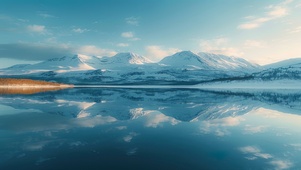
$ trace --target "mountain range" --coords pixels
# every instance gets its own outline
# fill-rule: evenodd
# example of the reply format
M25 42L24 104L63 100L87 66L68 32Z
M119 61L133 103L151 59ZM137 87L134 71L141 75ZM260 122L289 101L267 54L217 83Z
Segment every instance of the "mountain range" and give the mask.
M83 55L79 54L71 57L66 56L58 58L54 58L34 64L21 64L2 69L0 69L0 77L21 78L26 78L75 84L118 85L162 85L166 84L171 85L190 85L210 82L255 80L266 81L284 79L291 79L295 80L301 79L301 59L291 59L273 64L262 66L249 62L241 58L216 54L206 53L202 52L198 53L194 53L190 51L182 51L166 57L156 63L143 56L133 53L119 53L111 57L100 57Z

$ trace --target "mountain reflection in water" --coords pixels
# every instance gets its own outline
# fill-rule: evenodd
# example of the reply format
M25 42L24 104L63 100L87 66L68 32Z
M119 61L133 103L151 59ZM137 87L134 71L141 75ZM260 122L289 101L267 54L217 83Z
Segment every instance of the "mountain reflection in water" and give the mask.
M301 134L298 130L301 125L301 91L248 91L208 91L196 89L129 89L107 88L74 88L27 95L21 95L15 94L0 96L0 131L2 138L0 142L0 169L64 169L118 169L122 168L141 169L278 169L301 168L298 159L301 155Z

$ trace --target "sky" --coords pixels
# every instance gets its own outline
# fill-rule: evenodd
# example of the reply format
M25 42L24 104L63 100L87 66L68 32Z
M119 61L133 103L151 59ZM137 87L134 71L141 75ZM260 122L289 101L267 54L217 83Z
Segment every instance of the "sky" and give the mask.
M167 56L183 50L190 50L194 52L206 52L240 57L252 62L263 65L291 58L301 57L301 0L188 0L25 0L1 0L0 11L0 68L22 63L35 63L46 59L79 54L99 56L112 56L119 52L133 52L144 56L156 62Z

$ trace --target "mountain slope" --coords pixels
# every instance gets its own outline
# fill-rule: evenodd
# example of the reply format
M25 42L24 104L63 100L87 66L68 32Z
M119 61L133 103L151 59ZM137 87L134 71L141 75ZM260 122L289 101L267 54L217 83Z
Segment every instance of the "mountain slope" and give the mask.
M254 78L258 79L267 80L277 80L286 79L290 79L295 80L293 79L301 80L301 63L294 63L296 64L286 65L288 66L282 65L281 67L271 68L264 70L260 72L256 73L253 74Z
M60 72L74 71L85 70L95 70L95 68L85 63L79 55L76 55L72 57L66 57L66 56L59 58L54 58L35 64L23 64L15 65L1 70L6 74L10 74L14 75L19 74L29 74L39 72L51 71Z
M114 56L110 57L104 57L100 58L99 62L97 66L98 69L116 69L127 67L135 67L150 63L152 63L150 60L144 57L134 53L126 52L128 53L119 53Z
M199 69L211 69L209 65L204 61L196 54L190 51L182 51L170 56L168 56L162 59L159 63L159 64L169 66L181 68L189 68L194 69L192 68Z
M165 85L196 84L201 82L219 79L230 78L234 76L242 76L259 67L242 59L220 55L204 53L196 54L190 51L182 51L170 56L166 57L157 63L153 63L148 59L142 56L132 53L119 53L111 57L102 57L88 56L79 54L72 57L68 57L56 58L35 64L29 65L18 65L8 68L0 70L2 77L14 76L16 78L22 77L61 82L73 84L116 84L120 85L125 84L138 84L142 85L149 84Z
M203 61L211 67L215 68L216 69L228 70L243 71L254 71L254 69L259 69L259 65L251 63L242 58L233 57L231 56L227 56L219 54L214 54L201 52L197 54Z
M68 57L56 58L50 59L44 62L39 63L34 65L28 66L27 69L38 70L52 70L60 72L70 71L87 70L92 70L96 69L91 66L82 61L82 60L79 55L76 55L72 57Z
M110 61L112 65L112 63L127 64L135 64L139 65L142 64L150 63L152 62L148 59L140 55L133 53L127 52L129 53L119 53L109 59L111 59Z
M241 58L234 57L217 54L206 53L202 52L196 54L190 51L183 51L175 54L171 56L166 57L159 62L159 64L181 68L200 69L217 70L230 71L251 72L255 70L256 69L260 69L260 66L249 62Z
M264 66L265 70L260 70L257 72L243 76L239 76L208 82L208 84L203 84L199 85L204 88L204 87L215 88L270 88L287 89L291 89L300 88L301 72L301 59L297 58L295 59L291 59L282 61L277 63Z
M288 67L293 65L300 64L301 62L301 58L293 58L291 59L285 60L278 62L266 65L263 66L264 69L277 68L284 67Z

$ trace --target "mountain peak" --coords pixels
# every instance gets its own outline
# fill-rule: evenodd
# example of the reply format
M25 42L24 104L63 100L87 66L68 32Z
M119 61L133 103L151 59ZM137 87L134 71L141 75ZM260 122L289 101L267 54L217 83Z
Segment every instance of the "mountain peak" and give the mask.
M133 64L143 64L150 63L152 62L148 59L140 55L130 52L122 52L124 53L119 53L112 57L111 56L112 62L112 63L116 63Z
M187 51L181 51L174 54L176 55L196 55L196 54L189 50L185 50Z
M178 52L173 55L166 57L159 62L161 64L172 66L175 66L181 68L192 67L196 69L207 69L208 67L206 63L196 54L190 51L180 51L182 52Z

